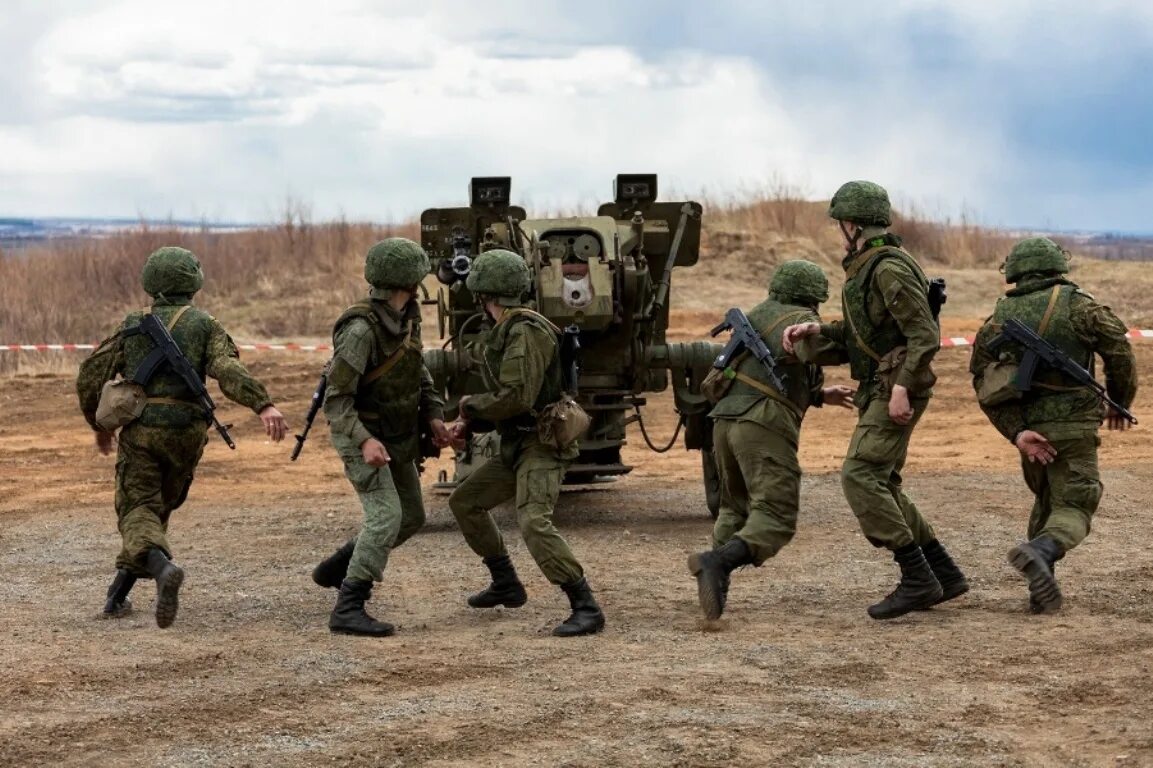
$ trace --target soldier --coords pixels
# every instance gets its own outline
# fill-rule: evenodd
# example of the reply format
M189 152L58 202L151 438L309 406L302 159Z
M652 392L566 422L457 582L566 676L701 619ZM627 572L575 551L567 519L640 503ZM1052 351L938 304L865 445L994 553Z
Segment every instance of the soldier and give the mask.
M516 573L499 530L488 510L515 497L518 523L526 545L544 575L567 594L573 612L552 634L565 637L597 633L604 627L604 617L585 578L583 568L551 520L566 468L579 453L576 440L560 449L548 447L538 440L535 414L561 398L561 369L557 331L546 319L522 305L530 286L529 270L522 257L507 250L492 250L478 256L465 283L494 323L483 344L481 370L488 392L461 398L454 436L463 437L474 420L494 421L500 441L500 455L477 468L452 492L448 503L470 548L481 557L492 575L489 587L467 599L469 607L523 606L528 596Z
M363 507L364 519L360 533L315 568L312 579L321 586L340 588L328 625L334 633L390 637L396 631L392 624L377 620L364 611L375 581L380 582L391 550L403 544L423 526L425 518L418 468L420 430L425 423L439 446L448 445L448 432L443 420L443 401L434 391L432 378L423 360L418 285L430 271L429 259L418 244L405 238L389 238L373 245L367 252L363 275L371 286L368 300L349 307L336 321L333 333L334 352L324 403L333 443Z
M926 409L936 377L929 366L939 347L939 329L927 300L928 280L914 258L900 247L900 238L886 230L891 223L890 204L886 189L867 181L851 181L841 186L830 202L829 216L838 222L847 253L843 261L846 280L841 298L845 320L821 324L811 322L789 326L783 334L786 352L803 337L819 334L847 351L852 378L859 384L854 400L860 415L842 467L842 486L865 537L875 546L890 549L902 574L896 589L867 611L874 619L890 619L958 597L970 589L966 578L937 539L932 527L904 492L901 474L913 430Z
M697 578L699 599L705 619L716 620L724 610L731 570L749 563L759 567L794 537L798 512L801 470L796 457L802 419L808 407L829 404L853 408L852 390L844 386L823 387L823 373L817 363L827 358L830 363L843 363L843 355L832 341L817 337L797 344L797 357L782 355L781 334L786 325L819 321L817 306L828 298L828 281L821 268L809 261L795 260L781 264L771 278L768 298L748 313L748 317L774 355L783 359L779 374L789 391L782 395L770 382L761 363L749 354L733 366L735 373L731 385L708 415L714 420L713 443L721 487L721 508L713 530L713 550L689 556L689 571Z
M1120 405L1128 409L1137 391L1136 364L1123 324L1114 313L1065 277L1070 268L1065 252L1049 238L1032 237L1015 244L1002 267L1007 283L1013 284L977 335L970 367L981 408L997 430L1019 450L1025 482L1035 496L1025 541L1009 550L1008 562L1028 580L1031 611L1046 614L1060 609L1063 597L1054 575L1055 563L1086 538L1102 492L1097 463L1098 429L1104 417L1109 429L1126 429L1129 423L1111 408L1104 408L1095 393L1070 381L1056 370L1039 369L1031 390L1023 395L1012 391L1009 377L996 369L1019 363L1023 350L1007 348L992 352L988 345L1008 319L1017 319L1091 372L1094 352L1103 359L1107 394Z
M175 621L184 571L172 562L172 550L166 536L170 514L185 501L207 440L205 415L182 379L169 368L160 368L144 388L148 400L140 416L119 432L115 503L123 547L116 560L117 572L107 592L104 617L119 617L132 610L128 595L137 579L151 577L157 583L156 622L163 629ZM239 361L237 347L215 318L192 306L193 295L203 286L204 275L195 254L180 247L163 247L150 254L143 268L140 283L154 301L149 309L129 313L115 333L81 364L76 385L83 415L95 431L96 446L102 455L110 454L115 443L114 434L101 428L95 418L103 384L119 376L129 379L152 349L148 336L121 334L139 325L147 312L164 322L178 347L202 379L207 375L216 379L226 397L258 413L269 437L277 443L286 435L287 425L265 389Z

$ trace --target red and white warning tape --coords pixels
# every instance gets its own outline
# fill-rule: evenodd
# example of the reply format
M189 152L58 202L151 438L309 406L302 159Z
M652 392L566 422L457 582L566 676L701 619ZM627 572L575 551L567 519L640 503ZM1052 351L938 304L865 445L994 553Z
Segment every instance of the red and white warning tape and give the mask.
M316 344L312 345L292 343L275 344L267 343L237 344L240 350L249 351L327 352L332 350L331 344ZM96 348L96 344L42 344L12 344L0 345L0 352L7 351L90 351ZM941 347L946 348L972 346L974 339L971 335L961 337L941 337ZM1127 334L1130 338L1137 339L1153 338L1153 329L1130 329Z

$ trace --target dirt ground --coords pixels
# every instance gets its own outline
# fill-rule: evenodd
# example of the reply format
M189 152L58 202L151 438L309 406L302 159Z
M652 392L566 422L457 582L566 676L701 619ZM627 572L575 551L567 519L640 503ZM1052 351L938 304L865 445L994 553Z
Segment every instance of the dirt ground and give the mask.
M289 444L267 444L255 416L225 405L239 449L231 453L213 436L188 503L173 516L172 545L187 574L176 625L161 632L152 621L154 587L146 581L135 590L136 614L112 622L97 618L118 545L112 506L113 459L98 456L76 407L71 375L17 376L0 382L0 598L7 607L0 615L0 763L16 766L473 766L1153 766L1153 554L1148 539L1153 453L1145 428L1104 436L1102 455L1106 494L1091 537L1061 564L1067 606L1056 616L1029 615L1023 580L1005 564L1005 551L1022 535L1029 504L1012 447L991 430L971 399L964 348L940 352L938 395L914 439L906 483L972 581L972 593L946 606L886 623L871 621L863 610L896 582L895 566L863 540L841 494L836 472L852 426L849 412L813 411L801 438L805 479L800 530L794 542L765 567L735 573L728 610L719 631L703 631L685 557L706 545L709 532L696 453L652 454L634 432L625 457L636 471L614 484L564 493L555 517L583 562L609 620L604 634L565 641L548 635L568 606L534 568L506 508L500 515L531 600L523 609L480 612L465 607L464 596L485 584L485 572L456 531L443 496L429 491L427 529L395 553L371 608L400 627L395 638L373 640L331 635L325 627L335 594L310 583L312 564L356 531L360 511L319 422L300 462L288 463ZM298 428L322 357L268 352L245 357ZM654 397L647 411L654 439L669 435L674 423L669 397ZM680 314L680 338L701 337L712 316ZM1143 370L1153 370L1153 343L1136 342ZM973 322L951 322L946 336L974 331Z

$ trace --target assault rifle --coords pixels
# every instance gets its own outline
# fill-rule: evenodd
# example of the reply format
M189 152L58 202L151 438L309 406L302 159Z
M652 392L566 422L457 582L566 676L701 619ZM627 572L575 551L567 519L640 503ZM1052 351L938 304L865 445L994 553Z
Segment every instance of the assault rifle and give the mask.
M1017 319L1008 319L1003 326L1001 333L989 342L989 349L994 352L1009 340L1019 344L1026 349L1013 382L1013 387L1022 392L1027 392L1032 388L1038 365L1043 362L1051 368L1064 374L1083 386L1091 390L1106 404L1133 425L1138 424L1137 419L1130 411L1113 400L1092 374L1073 360L1064 352Z
M327 387L328 365L322 370L318 384L312 395L310 406L305 419L303 431L295 436L296 442L290 457L291 462L297 460L303 448L314 421L324 402Z
M726 330L732 330L731 338L713 362L713 368L723 370L730 367L734 358L742 351L747 350L762 364L773 386L782 394L786 394L786 387L778 374L775 357L741 309L733 307L727 311L724 321L712 329L710 335L715 336Z
M139 326L124 330L121 336L147 335L155 348L145 357L131 377L132 381L143 386L147 384L161 365L166 362L192 392L198 405L203 409L204 417L218 432L230 449L237 447L228 433L228 428L217 419L214 412L216 407L203 381L174 340L164 323L154 313L145 315Z

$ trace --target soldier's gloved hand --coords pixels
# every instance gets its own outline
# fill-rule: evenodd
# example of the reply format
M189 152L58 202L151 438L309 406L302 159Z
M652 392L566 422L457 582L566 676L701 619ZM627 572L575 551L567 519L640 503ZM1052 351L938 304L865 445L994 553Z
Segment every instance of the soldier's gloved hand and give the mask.
M98 450L101 455L110 455L115 447L115 437L113 432L97 431L95 434L95 443Z
M815 322L796 324L786 327L782 335L782 344L786 353L794 353L794 344L807 337L820 333L820 324Z
M288 431L287 423L281 412L274 405L269 405L260 411L259 415L269 437L274 442L279 442L284 438Z
M901 385L894 385L891 394L888 408L890 417L895 423L903 426L909 424L914 415L914 410L909 400L907 388Z
M1038 463L1045 465L1052 463L1058 454L1055 447L1041 434L1032 430L1024 430L1015 437L1014 443L1020 452L1032 463Z
M1111 406L1107 406L1106 421L1107 428L1110 430L1123 431L1129 429L1132 424Z
M840 406L851 409L855 404L853 400L854 390L848 386L840 385L833 385L835 386L826 387L822 390L823 404Z
M361 444L362 457L366 464L373 467L382 467L386 465L390 462L390 456L382 443L378 440L374 438L369 438Z

